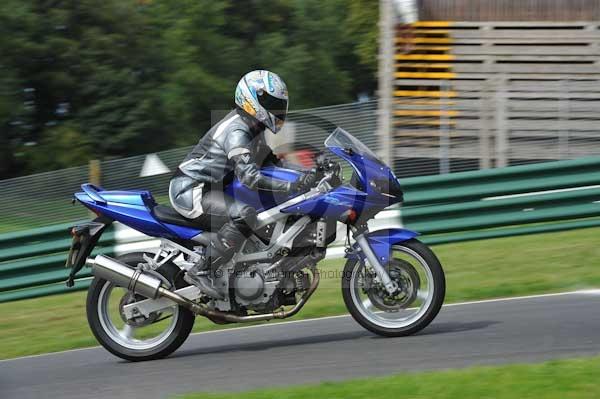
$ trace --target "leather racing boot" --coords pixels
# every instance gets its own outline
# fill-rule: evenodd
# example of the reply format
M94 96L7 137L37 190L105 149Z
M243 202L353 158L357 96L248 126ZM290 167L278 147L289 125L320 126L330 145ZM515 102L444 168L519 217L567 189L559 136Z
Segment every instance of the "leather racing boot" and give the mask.
M216 292L212 287L212 282L215 277L220 277L217 273L220 266L226 264L234 255L244 242L245 237L236 227L235 222L231 221L223 226L217 234L217 239L212 241L206 249L204 261L191 268L186 275L188 281L202 289L208 294L213 297Z

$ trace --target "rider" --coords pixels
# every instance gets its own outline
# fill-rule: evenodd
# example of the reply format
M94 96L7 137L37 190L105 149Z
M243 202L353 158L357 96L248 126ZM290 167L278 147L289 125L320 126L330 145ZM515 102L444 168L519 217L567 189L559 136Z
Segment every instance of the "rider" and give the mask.
M256 210L224 193L223 188L235 177L249 189L277 192L289 192L305 190L315 182L315 175L311 172L304 172L294 183L261 175L260 168L266 165L281 165L265 142L263 133L267 128L275 134L280 131L286 118L288 107L288 94L286 85L278 75L266 70L255 70L244 75L236 87L235 96L236 108L210 129L181 163L170 183L169 196L173 208L183 216L214 227L210 231L216 231L218 239L212 241L207 250L205 262L191 270L192 279L228 261L256 226Z

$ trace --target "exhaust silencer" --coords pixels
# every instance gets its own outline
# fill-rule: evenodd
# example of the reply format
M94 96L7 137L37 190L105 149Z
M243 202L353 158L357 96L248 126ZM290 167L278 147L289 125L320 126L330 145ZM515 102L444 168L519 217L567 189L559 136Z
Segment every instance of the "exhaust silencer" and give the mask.
M132 268L123 263L109 257L102 255L97 255L94 259L88 258L86 263L92 267L92 272L95 276L112 282L119 286L123 287L151 299L157 299L160 295L162 281L141 271Z

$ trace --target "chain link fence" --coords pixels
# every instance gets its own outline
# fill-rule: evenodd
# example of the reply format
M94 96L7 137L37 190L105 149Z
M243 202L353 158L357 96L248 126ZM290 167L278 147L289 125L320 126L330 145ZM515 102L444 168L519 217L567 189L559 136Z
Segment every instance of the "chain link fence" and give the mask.
M173 171L192 147L188 146L155 153L158 157L171 172L143 177L139 174L148 156L142 155L99 162L99 170L92 173L89 165L48 172L0 181L0 233L15 231L89 218L89 212L81 205L71 203L72 194L80 190L80 185L91 180L90 175L99 172L99 179L102 187L109 190L125 190L142 189L151 191L159 203L168 203L168 184ZM287 151L309 148L316 150L322 149L324 140L335 126L340 126L351 132L373 149L377 150L376 125L377 100L303 110L290 113L288 120L293 128L293 144L286 146Z
M573 158L600 154L600 140L595 121L600 110L600 83L597 98L588 95L587 100L577 97L577 85L572 85L568 95L558 95L556 91L547 91L544 97L533 97L529 100L516 96L509 83L505 82L506 91L492 86L486 101L461 98L441 103L436 113L437 123L418 124L396 117L391 143L395 170L399 177L426 175ZM80 190L80 184L90 181L90 165L82 166L0 181L0 232L9 232L89 218L89 212L79 204L71 205L72 194ZM286 152L310 149L312 153L322 149L324 140L335 126L341 126L374 150L378 151L377 121L378 101L361 102L290 112L288 144L278 148ZM144 177L139 175L148 156L144 155L99 162L99 180L104 189L117 190L143 189L151 191L159 203L168 204L168 183L172 173L191 148L185 147L155 153L170 172ZM519 87L514 83L521 94L527 93L527 88ZM396 110L402 110L402 104L396 103ZM423 106L423 111L431 111L430 107ZM409 108L414 111L414 101Z

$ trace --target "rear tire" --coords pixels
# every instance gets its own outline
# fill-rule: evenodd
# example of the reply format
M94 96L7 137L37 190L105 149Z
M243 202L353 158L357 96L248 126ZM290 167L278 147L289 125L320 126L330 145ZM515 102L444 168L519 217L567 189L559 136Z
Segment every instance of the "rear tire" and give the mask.
M429 247L415 239L412 239L392 246L393 250L404 251L415 254L422 259L431 273L432 293L425 303L426 307L420 312L416 313L415 319L408 322L404 325L400 321L397 327L384 326L384 322L378 322L376 315L372 317L365 316L365 310L358 307L356 294L352 295L358 280L355 276L361 269L358 259L349 259L344 268L342 282L342 293L345 304L352 317L362 326L366 329L381 336L392 337L408 336L421 330L430 324L440 311L445 297L445 277L441 264ZM377 310L380 314L383 310Z
M187 309L181 306L176 307L177 319L167 336L154 346L149 348L137 349L128 348L117 342L112 338L103 325L99 303L103 294L111 283L104 279L94 278L88 290L86 311L88 323L92 332L100 344L111 353L121 358L131 361L142 361L159 359L168 356L182 345L189 335L194 325L195 315ZM168 280L173 287L180 288L188 285L181 277L179 268L170 262L158 268L157 272ZM118 260L133 267L140 263L145 263L141 253L132 253L117 257Z

